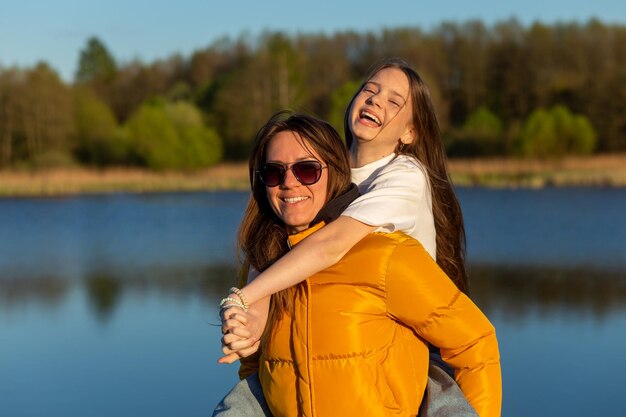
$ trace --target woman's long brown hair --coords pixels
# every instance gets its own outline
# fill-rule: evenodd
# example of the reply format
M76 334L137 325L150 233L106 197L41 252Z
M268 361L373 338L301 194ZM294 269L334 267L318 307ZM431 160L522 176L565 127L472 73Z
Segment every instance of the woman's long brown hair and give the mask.
M328 181L327 192L327 201L339 196L348 190L351 183L349 162L345 145L339 135L331 125L311 116L300 114L293 114L283 111L273 116L257 133L249 161L249 175L252 194L249 200L238 234L238 244L243 260L243 271L245 275L250 267L262 272L288 251L287 236L284 223L274 213L267 198L266 186L258 179L257 171L266 161L267 148L270 142L278 133L286 131L296 133L295 138L308 150L317 153L327 168ZM272 295L267 325L261 341L261 350L265 346L278 320L285 314L291 314L293 309L294 286ZM244 284L247 277L242 277Z
M412 113L413 125L418 135L411 144L396 148L396 153L414 156L426 169L432 193L432 205L436 234L436 253L437 263L461 291L468 293L469 289L468 277L465 267L465 236L464 223L461 208L455 193L449 174L445 149L441 136L439 125L429 91L422 79L406 62L400 59L395 58L381 61L372 68L365 81L370 79L381 70L388 68L395 68L400 70L407 76L410 87L411 101L413 106ZM349 104L344 121L347 146L351 147L353 140L349 125L350 109L359 89Z

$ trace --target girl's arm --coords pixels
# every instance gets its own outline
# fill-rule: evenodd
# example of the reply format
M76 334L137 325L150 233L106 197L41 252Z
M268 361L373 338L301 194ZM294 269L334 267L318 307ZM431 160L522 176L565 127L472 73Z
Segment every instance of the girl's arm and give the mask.
M370 233L375 230L377 226L371 226L346 216L338 216L340 217L306 238L278 260L269 268L242 289L247 302L252 305L259 300L284 289L288 288L325 269L337 263L353 246ZM232 293L231 297L238 297Z

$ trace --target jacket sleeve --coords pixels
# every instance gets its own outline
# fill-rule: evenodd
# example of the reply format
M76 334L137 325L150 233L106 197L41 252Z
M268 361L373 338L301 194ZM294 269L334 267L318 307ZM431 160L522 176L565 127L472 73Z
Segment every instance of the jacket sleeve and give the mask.
M494 327L476 305L465 295L458 290L454 284L432 259L417 241L408 240L398 245L391 256L386 278L388 312L395 319L413 328L420 337L440 348L442 358L455 369L455 378L466 397L481 417L498 417L501 412L502 390L501 374L498 345Z

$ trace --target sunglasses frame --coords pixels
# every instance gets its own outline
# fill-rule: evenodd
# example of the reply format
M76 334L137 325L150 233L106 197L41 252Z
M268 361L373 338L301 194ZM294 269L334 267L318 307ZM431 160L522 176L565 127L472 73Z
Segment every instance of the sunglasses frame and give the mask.
M323 168L324 169L328 167L323 165L320 161L314 160L305 160L287 164L283 164L276 162L269 162L262 165L256 172L259 179L265 186L271 188L279 186L283 184L285 180L287 172L290 170L299 183L305 186L313 185L319 181L321 177ZM293 167L300 164L311 164L316 165L316 177L315 181L304 183L301 179L293 169ZM273 185L268 185L263 179L262 169L269 165L279 167L281 172L280 176L280 180L277 184Z

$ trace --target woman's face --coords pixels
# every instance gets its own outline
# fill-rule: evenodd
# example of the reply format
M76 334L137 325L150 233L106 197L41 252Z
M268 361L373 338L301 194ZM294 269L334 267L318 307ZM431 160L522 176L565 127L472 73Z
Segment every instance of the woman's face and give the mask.
M352 134L355 139L354 143L359 146L373 147L383 155L392 154L400 139L405 144L411 143L415 137L412 120L412 105L409 81L404 72L397 68L383 68L367 81L354 99L350 108L349 125Z
M276 215L285 223L288 233L292 234L307 229L310 223L325 204L327 198L328 169L322 169L320 179L312 185L302 185L289 168L285 173L284 181L280 185L273 187L266 187L268 201ZM325 167L325 163L316 152L307 150L303 145L304 140L299 134L289 131L278 132L270 141L266 150L266 162L278 163L290 168L295 162L306 161L319 161Z

